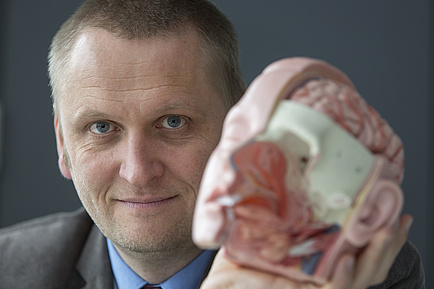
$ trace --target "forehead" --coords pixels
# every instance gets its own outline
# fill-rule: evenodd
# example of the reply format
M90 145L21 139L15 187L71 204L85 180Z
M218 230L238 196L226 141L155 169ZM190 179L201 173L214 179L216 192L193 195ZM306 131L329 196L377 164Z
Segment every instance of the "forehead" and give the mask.
M97 75L103 73L109 76L111 75L126 76L133 73L139 73L143 75L149 75L153 73L161 75L173 75L181 73L184 75L189 75L201 71L201 52L199 39L195 31L190 29L178 35L158 36L158 37L142 39L126 39L117 37L102 29L96 28L87 28L79 35L71 52L70 57L70 70L74 71L78 70L82 73L89 72Z
M96 28L86 28L78 37L71 51L68 65L65 71L67 86L65 96L60 100L67 104L76 98L97 93L104 94L104 98L115 98L119 99L121 95L129 95L148 96L165 90L169 93L174 91L199 96L209 94L211 89L214 96L221 97L212 87L212 77L203 66L202 59L202 51L199 38L194 29L188 29L177 35L160 36L148 39L134 39L130 40L117 37L102 29Z
M184 107L202 114L213 115L221 119L220 114L225 114L226 109L220 109L223 105L222 94L213 86L212 76L202 64L201 56L202 51L198 37L194 30L186 30L181 35L129 40L116 37L104 30L92 28L81 33L73 47L65 74L66 86L58 102L57 108L62 122L71 121L79 115L87 115L89 111L98 111L122 118L147 115L151 118L164 108L167 113L171 107Z

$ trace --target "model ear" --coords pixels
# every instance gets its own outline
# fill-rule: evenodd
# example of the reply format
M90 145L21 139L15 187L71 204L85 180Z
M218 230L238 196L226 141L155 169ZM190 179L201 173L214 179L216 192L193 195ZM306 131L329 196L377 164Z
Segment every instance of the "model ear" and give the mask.
M58 157L58 165L61 172L64 177L68 179L72 179L71 173L69 168L68 167L65 162L64 149L64 144L63 137L57 112L55 110L54 117L54 125L56 138Z
M369 240L376 232L385 227L392 226L397 219L401 211L403 204L403 195L399 186L395 183L386 179L378 179L373 186L371 190L367 194L366 198L351 218L347 225L347 236L350 243L357 247L361 247L367 244Z

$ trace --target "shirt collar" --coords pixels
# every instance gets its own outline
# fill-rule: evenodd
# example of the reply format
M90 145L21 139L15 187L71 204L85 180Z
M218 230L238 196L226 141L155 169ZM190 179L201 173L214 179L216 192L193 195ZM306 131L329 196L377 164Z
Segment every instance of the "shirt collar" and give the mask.
M161 284L153 284L153 285L162 287L163 289L198 288L205 269L214 251L205 250L195 259L185 267L173 276ZM107 238L108 251L114 276L118 289L139 289L148 283L148 282L135 273L123 260L118 253L111 241Z

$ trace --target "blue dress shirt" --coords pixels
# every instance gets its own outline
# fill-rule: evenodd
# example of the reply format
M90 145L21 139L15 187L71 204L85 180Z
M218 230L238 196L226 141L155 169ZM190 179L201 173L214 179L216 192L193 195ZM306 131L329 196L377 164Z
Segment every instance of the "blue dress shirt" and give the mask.
M150 284L152 285L161 287L163 289L195 289L199 287L204 271L214 251L206 250L189 264L169 279L160 284ZM120 256L110 240L107 239L108 248L112 269L117 286L118 289L139 289L149 283L134 272L124 261Z

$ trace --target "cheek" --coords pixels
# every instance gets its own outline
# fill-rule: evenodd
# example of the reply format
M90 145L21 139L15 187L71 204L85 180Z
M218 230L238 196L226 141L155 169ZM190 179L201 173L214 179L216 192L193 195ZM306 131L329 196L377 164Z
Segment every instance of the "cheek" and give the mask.
M73 181L80 198L84 203L92 200L92 202L98 199L104 199L104 192L106 192L111 184L114 177L115 168L114 167L113 158L103 153L93 153L92 150L77 150L75 151L70 151L69 158L69 165L71 168L71 172Z
M171 160L175 165L171 167L176 167L177 172L180 177L192 185L196 192L197 192L202 174L206 164L208 154L205 150L200 148L197 148L193 150L185 150L175 158L171 158Z
M169 170L179 178L190 185L194 191L196 197L197 196L202 175L209 157L215 146L212 142L200 141L186 146L180 151L175 152L176 150L172 152L168 151L166 161L166 167L170 168Z

